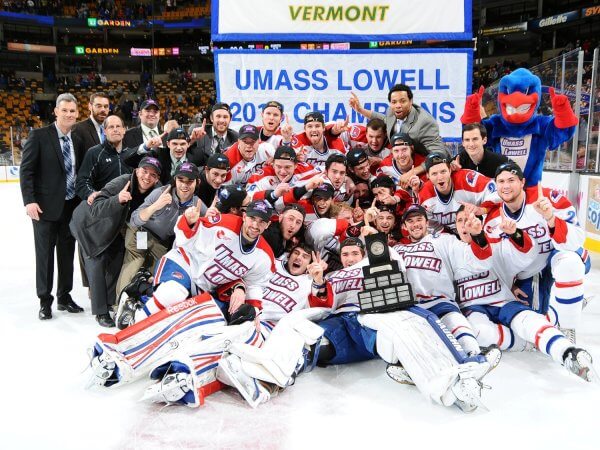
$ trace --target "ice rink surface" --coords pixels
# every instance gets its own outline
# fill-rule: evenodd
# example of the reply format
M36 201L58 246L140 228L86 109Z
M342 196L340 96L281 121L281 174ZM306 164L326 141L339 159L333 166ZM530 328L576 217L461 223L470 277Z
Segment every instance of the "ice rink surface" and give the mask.
M35 293L35 276L32 226L24 211L18 184L0 184L0 203L4 212L0 224L2 238L0 340L1 367L0 374L0 448L4 450L21 449L308 449L332 448L449 449L561 449L565 450L600 449L600 386L584 382L540 353L505 353L499 367L484 379L493 389L484 391L483 400L490 410L466 414L455 408L444 408L427 402L415 388L397 384L386 376L384 363L379 361L319 369L300 377L296 384L254 411L234 391L221 391L209 397L204 406L198 409L142 403L138 401L147 383L143 380L114 390L86 391L88 351L97 333L109 331L97 325L90 311L90 304L76 268L73 299L87 310L79 315L53 310L53 320L41 322L37 317L39 303ZM578 333L578 344L589 350L600 366L600 255L593 255L595 268L586 280L586 296L596 294L596 298L584 312L583 323Z

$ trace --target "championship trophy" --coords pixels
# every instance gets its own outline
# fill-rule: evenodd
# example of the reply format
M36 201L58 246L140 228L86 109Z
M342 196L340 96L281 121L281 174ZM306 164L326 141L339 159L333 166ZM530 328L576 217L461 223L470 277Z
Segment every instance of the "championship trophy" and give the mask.
M370 265L363 267L364 283L365 289L358 294L361 313L382 313L406 309L416 304L411 286L407 281L405 273L400 270L398 262L391 260L386 236L383 232L365 236L367 254Z

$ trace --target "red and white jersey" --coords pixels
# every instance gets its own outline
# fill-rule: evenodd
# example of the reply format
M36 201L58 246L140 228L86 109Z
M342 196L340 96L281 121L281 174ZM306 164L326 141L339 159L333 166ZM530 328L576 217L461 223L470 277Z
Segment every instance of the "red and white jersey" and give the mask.
M288 272L286 265L286 260L278 258L275 262L275 272L270 279L263 295L263 308L261 316L261 320L272 321L278 321L285 315L293 311L304 309L310 307L332 307L328 303L312 295L311 291L312 281L311 277L307 274L299 275L293 275Z
M375 176L386 175L392 178L397 185L400 180L400 178L404 173L399 167L391 155L385 157L375 172ZM423 163L425 159L421 154L415 153L413 161L414 163L414 167L418 167ZM419 176L422 181L425 182L427 181L427 176L425 172Z
M356 264L330 273L325 277L327 293L327 297L333 305L333 310L335 314L349 312L356 312L360 311L358 293L364 290L364 282L363 267L369 265L369 261L366 257ZM392 249L390 249L390 256L392 260L398 261L400 270L404 271L404 265L401 257Z
M320 218L307 225L305 233L305 240L321 257L328 265L328 270L331 271L341 268L341 263L339 259L339 253L340 243L344 238L339 237L344 236L346 231L350 225L347 220L341 219Z
M250 177L248 181L247 190L248 194L250 194L253 200L263 200L267 190L275 189L281 182L275 174L273 166L269 164L265 166ZM304 174L311 173L314 169L311 165L304 163L297 163L293 174L291 178L287 183L292 187L298 186L299 180L304 177Z
M283 136L281 134L281 129L279 128L278 127L274 134L270 136L266 139L263 139L263 137L266 137L262 131L264 127L262 125L257 127L258 131L259 130L261 142L266 142L272 145L275 149L282 145L283 140Z
M550 232L546 221L540 214L536 212L533 205L538 200L538 186L533 186L525 189L525 199L522 207L514 214L503 204L491 211L487 215L484 227L486 234L493 238L501 237L502 233L499 227L501 222L500 207L504 209L506 216L516 221L517 227L528 233L534 243L534 247L537 251L537 257L531 262L530 266L518 276L522 279L527 278L539 272L546 266L549 255L554 249L559 250L577 251L584 244L585 232L582 227L578 225L576 210L568 199L558 191L545 188L543 190L544 196L549 199L554 209L555 219L554 232Z
M337 189L325 174L325 165L322 166L317 166L311 171L305 173L296 181L296 186L303 186L307 184L310 179L317 175L322 174L324 177L324 183L334 186L334 191L333 202L345 202L351 204L353 197L348 191L346 182L342 183ZM307 193L305 197L310 197L311 193Z
M274 271L274 256L272 250L261 235L253 247L246 252L242 247L241 237L242 217L230 214L223 214L211 218L201 217L191 229L184 215L180 216L175 228L175 245L190 262L190 272L193 282L203 291L214 292L220 287L227 286L240 280L244 282L246 291L246 302L260 308L263 292Z
M453 185L452 189L448 196L440 195L430 181L426 182L419 193L419 202L428 211L429 225L438 231L445 229L456 233L456 213L463 202L487 208L489 210L498 205L501 201L497 193L495 182L489 178L477 172L470 170L462 169L451 173L451 177Z
M338 137L333 137L325 133L324 138L324 147L323 151L319 151L312 146L305 132L293 135L291 146L295 149L297 153L305 153L304 162L312 165L315 167L324 167L326 161L330 154L335 153L346 154L346 147L343 141Z
M261 170L267 161L273 158L275 151L274 147L270 144L265 142L260 143L256 153L251 161L247 161L243 159L238 149L238 143L236 142L223 153L229 160L231 169L226 178L226 184L241 184L245 186L251 176Z
M393 247L403 259L408 279L412 286L415 297L421 307L428 308L443 302L455 302L454 274L469 270L473 273L479 273L489 270L491 262L491 246L489 245L482 249L474 243L470 245L458 240L455 235L445 234L429 234L418 242L407 244L399 244Z
M348 148L357 149L362 149L370 157L374 157L383 159L392 153L389 143L377 152L374 151L369 147L366 134L368 128L364 125L352 124L348 130L341 133L339 137L342 139Z
M455 263L454 278L457 288L457 300L461 308L477 305L489 305L500 307L510 301L514 302L515 298L511 290L515 276L530 265L537 253L532 241L528 234L524 232L524 239L523 246L518 246L512 239L506 238L491 241L492 252L490 269L483 272L474 273L473 269L463 262Z

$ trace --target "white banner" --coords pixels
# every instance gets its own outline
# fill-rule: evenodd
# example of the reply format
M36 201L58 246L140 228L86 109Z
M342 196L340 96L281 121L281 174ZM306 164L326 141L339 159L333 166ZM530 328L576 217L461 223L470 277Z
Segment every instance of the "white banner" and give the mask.
M440 134L448 140L461 139L460 117L463 111L466 95L471 90L472 54L471 49L426 49L398 50L311 51L289 50L270 51L242 50L215 50L217 99L230 104L232 113L232 128L237 128L245 123L259 124L262 106L272 99L282 103L296 132L303 128L303 119L306 113L317 110L324 114L326 121L343 120L349 114L351 123L366 123L366 119L347 106L351 91L359 97L365 108L385 113L388 106L387 93L393 85L401 83L408 85L413 91L415 104L420 105L432 114L440 126Z
M267 41L328 41L347 40L356 41L401 40L409 39L418 40L436 39L449 40L468 40L472 38L471 0L356 0L349 2L342 0L254 0L250 1L230 0L212 0L212 41L245 41L250 40Z

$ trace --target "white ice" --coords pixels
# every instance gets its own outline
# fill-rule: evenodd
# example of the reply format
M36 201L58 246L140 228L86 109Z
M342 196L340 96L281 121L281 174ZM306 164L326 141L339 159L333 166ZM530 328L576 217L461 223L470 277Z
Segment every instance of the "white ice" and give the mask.
M540 353L505 353L499 367L485 379L492 388L482 394L489 411L465 414L454 408L445 408L426 402L415 388L397 384L386 376L382 360L318 370L300 377L296 384L256 410L252 410L235 391L221 391L207 398L206 404L198 409L142 403L138 401L146 384L142 381L113 390L85 390L87 353L97 334L110 331L99 326L90 312L90 304L76 267L73 297L86 311L80 314L53 311L53 319L41 322L37 317L39 304L35 294L34 255L32 226L24 212L18 184L0 184L0 203L3 212L0 228L2 238L0 339L0 449L151 449L226 448L305 449L331 447L338 448L400 448L531 449L600 449L600 387L584 382ZM595 294L598 298L586 308L577 343L590 351L600 363L600 255L594 255L595 270L586 279L586 295Z

